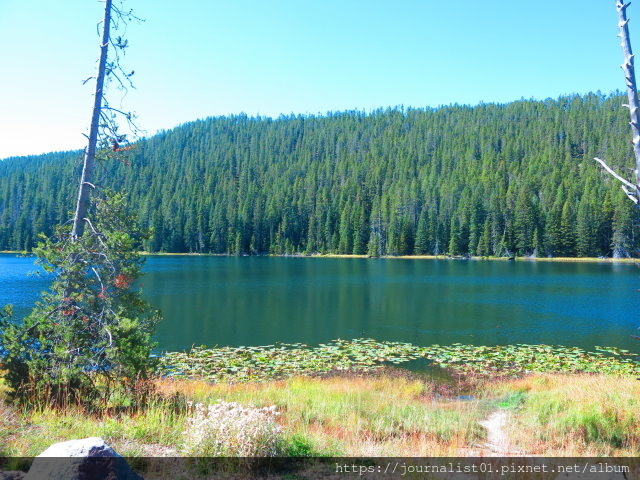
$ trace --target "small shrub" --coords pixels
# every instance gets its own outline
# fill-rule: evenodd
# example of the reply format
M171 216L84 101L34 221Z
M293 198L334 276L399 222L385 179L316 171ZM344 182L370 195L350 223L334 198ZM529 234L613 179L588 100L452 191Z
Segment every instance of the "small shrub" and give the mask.
M278 446L282 429L276 422L276 418L279 414L275 411L275 406L259 408L253 407L246 407L234 402L225 402L220 400L215 404L206 406L199 403L188 405L193 409L193 413L187 420L187 428L184 433L185 437L184 453L188 456L211 457L252 457L273 456L277 454Z
M317 452L314 452L313 443L310 439L298 434L297 434L285 439L282 443L281 454L285 457L306 457L317 456Z

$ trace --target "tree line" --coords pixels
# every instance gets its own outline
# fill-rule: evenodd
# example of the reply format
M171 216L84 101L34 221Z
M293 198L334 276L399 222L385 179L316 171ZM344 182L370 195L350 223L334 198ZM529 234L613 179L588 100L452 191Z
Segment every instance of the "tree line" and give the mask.
M359 111L331 112L324 115L294 115L269 118L238 115L194 121L141 141L130 151L131 161L97 163L96 172L100 184L128 192L130 204L137 210L142 227L152 227L152 234L143 247L150 252L186 252L248 254L334 253L380 255L435 254L495 256L632 256L638 244L633 232L634 209L614 180L601 172L592 157L605 157L618 166L632 165L632 152L628 140L628 114L620 105L625 102L619 94L590 93L540 101L524 100L506 104L457 105L422 109L396 107L366 113ZM80 151L0 160L0 250L32 250L40 232L51 234L55 226L69 219L67 208L76 193L75 182L83 159Z

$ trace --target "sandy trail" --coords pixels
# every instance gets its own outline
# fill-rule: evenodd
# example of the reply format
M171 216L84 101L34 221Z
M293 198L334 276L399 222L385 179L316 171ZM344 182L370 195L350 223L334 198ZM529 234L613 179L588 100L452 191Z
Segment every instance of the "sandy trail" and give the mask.
M508 421L508 413L504 410L497 410L490 414L487 419L479 422L477 422L487 430L487 443L485 446L494 453L500 455L504 455L515 452L510 452L511 448L510 442L507 434L505 431Z

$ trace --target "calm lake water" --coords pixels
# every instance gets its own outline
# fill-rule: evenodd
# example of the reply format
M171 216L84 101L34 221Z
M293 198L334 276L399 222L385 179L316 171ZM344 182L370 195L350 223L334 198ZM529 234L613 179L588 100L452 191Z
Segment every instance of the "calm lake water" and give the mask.
M629 337L640 327L639 305L640 269L630 264L519 262L442 260L174 256L148 257L141 284L145 297L164 312L165 319L156 332L161 349L172 350L188 348L192 345L265 345L277 342L318 344L337 338L371 337L381 340L407 341L422 345L461 343L477 344L538 343L571 345L590 348L596 345L613 345L637 351L640 344ZM35 269L32 259L2 253L0 257L0 305L13 302L18 319L25 314L47 284L47 278L26 276Z

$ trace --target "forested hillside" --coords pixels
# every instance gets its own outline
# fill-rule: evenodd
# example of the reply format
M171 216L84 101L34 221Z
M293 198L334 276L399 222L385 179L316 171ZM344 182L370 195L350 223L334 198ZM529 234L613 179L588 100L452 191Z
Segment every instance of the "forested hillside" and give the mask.
M622 97L591 94L544 101L520 101L505 105L451 106L432 109L386 109L367 114L354 110L318 116L289 116L276 119L236 116L198 120L140 142L133 151L130 163L106 162L99 166L100 184L127 191L143 222L153 227L153 235L145 247L150 251L235 253L269 253L322 252L368 254L441 254L571 256L625 256L635 251L631 203L613 180L600 171L593 157L600 156L615 166L632 165L628 119ZM81 152L68 152L0 161L0 249L31 249L39 232L50 233L55 224L67 221L76 196Z

